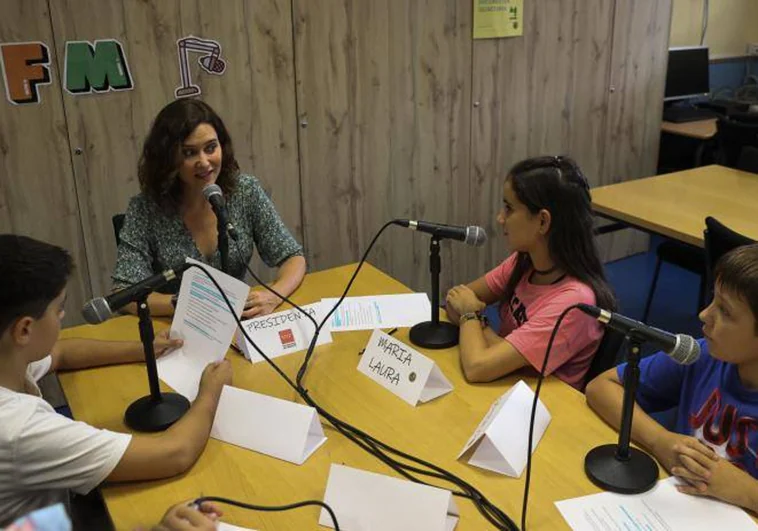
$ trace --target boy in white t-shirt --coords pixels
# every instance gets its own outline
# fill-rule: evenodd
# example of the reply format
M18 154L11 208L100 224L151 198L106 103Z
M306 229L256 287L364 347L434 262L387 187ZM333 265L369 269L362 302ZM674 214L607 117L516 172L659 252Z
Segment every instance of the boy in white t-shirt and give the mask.
M182 473L194 464L207 442L222 388L231 382L231 368L228 361L210 364L203 373L197 398L182 419L158 436L132 435L101 430L58 414L40 396L36 381L51 370L63 370L137 361L141 358L141 347L137 343L82 340L58 341L68 278L73 267L71 257L64 249L22 236L0 234L0 526L7 525L15 519L35 509L61 502L67 505L70 490L84 495L103 481L129 481L165 478ZM176 345L163 337L156 341L156 350L160 353Z

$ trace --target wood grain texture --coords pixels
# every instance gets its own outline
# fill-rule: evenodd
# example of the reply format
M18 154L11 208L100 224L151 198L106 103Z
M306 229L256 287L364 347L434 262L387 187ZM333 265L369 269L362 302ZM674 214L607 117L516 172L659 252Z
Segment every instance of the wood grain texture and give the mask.
M0 233L14 233L21 234L64 247L72 254L77 268L69 284L64 325L78 322L79 309L92 293L88 272L88 265L66 130L66 121L59 82L62 70L62 64L56 52L50 27L50 18L45 0L12 0L3 3L0 21L0 42L6 43L38 41L47 44L49 51L51 84L37 86L40 102L13 106L7 99L4 90L0 104Z
M456 348L427 352L454 387L453 392L413 408L357 371L358 351L365 346L371 331L334 333L334 343L317 347L304 382L313 398L330 412L387 443L436 464L466 480L518 522L525 478L509 478L470 466L456 457L494 401L522 378L533 387L537 378L527 371L485 385L469 385L463 380ZM212 439L195 465L185 475L169 480L105 486L102 493L118 530L153 525L169 505L201 495L223 496L257 504L283 504L308 499L323 499L329 466L336 463L396 477L389 468L361 450L323 422L328 441L300 466L298 466ZM544 381L540 396L553 418L534 454L528 529L551 531L569 529L555 506L555 501L598 492L583 472L583 456L594 446L615 441L618 436L586 406L583 394L551 376ZM137 364L65 373L60 376L74 416L93 425L126 432L122 417L127 404L147 393L144 366ZM225 522L261 530L300 530L323 529L316 524L320 509L310 507L283 513L255 512L224 506ZM251 364L232 350L227 355L233 364L233 386L293 401L299 400L266 363ZM339 294L355 267L350 265L309 275L294 298L300 304ZM85 326L67 330L64 335L104 338L137 338L136 317L117 318L97 327ZM358 276L354 288L355 295L407 292L408 288L367 264ZM456 498L461 517L457 529L463 531L491 528L470 502ZM293 378L303 358L302 352L275 359L281 369ZM408 328L399 330L396 337L408 343Z
M568 154L579 163L593 186L608 182L601 169L607 145L606 130L606 114L608 102L608 80L611 64L613 0L572 1L538 0L524 3L524 38L475 40L473 55L473 99L476 105L473 110L471 146L472 150L470 210L471 222L484 226L491 237L486 250L468 255L465 280L477 277L503 260L507 253L496 216L502 205L502 187L509 168L524 158L541 155Z
M470 94L471 4L460 0L406 2L399 0L367 1L349 0L321 2L295 1L295 32L299 111L307 126L300 129L300 138L305 235L312 267L318 269L358 259L378 227L390 219L401 217L461 224L467 219L469 110ZM370 259L416 289L428 289L428 238L393 229L381 238ZM443 245L443 284L449 284L456 266L450 242Z
M758 241L758 221L755 216L756 202L758 195L758 175L716 165L712 165L694 169L611 185L595 189L593 197L593 207L596 212L646 230L701 247L704 246L705 217L712 216L732 229ZM676 208L671 207L674 197L677 203Z
M641 3L633 0L616 0L612 53L610 86L614 88L609 101L607 131L608 147L603 162L604 185L653 175L656 169L661 130L662 114L671 14L671 0L653 0ZM623 231L605 235L599 238L604 260L612 260L647 249L647 236L636 231Z
M240 0L224 3L221 10L204 2L154 1L100 2L96 0L66 0L53 3L53 21L60 54L66 40L93 40L103 38L117 38L122 42L135 85L132 91L103 95L65 96L71 145L82 147L84 153L73 161L83 217L93 285L98 292L110 291L110 276L115 260L115 244L111 223L112 214L124 211L130 197L138 192L137 164L144 139L157 112L174 98L174 89L180 85L176 40L191 35L216 40L222 45L222 57L228 64L223 76L213 76L201 71L197 62L198 54L190 54L192 81L201 87L203 99L209 102L225 121L234 142L235 152L243 172L258 175L296 238L302 240L296 136L291 27L289 1L277 0L251 3Z

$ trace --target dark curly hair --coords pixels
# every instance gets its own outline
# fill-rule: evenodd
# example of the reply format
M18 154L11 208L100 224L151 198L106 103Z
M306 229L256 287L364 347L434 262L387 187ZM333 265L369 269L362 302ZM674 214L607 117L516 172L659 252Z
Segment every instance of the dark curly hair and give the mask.
M222 189L225 196L229 197L234 190L239 172L239 166L235 157L231 138L222 120L208 104L200 100L183 98L168 104L159 112L144 143L143 149L138 168L139 181L142 192L159 206L167 214L177 213L182 197L182 183L178 176L178 169L183 141L201 124L207 123L215 129L223 153L221 170L216 182Z

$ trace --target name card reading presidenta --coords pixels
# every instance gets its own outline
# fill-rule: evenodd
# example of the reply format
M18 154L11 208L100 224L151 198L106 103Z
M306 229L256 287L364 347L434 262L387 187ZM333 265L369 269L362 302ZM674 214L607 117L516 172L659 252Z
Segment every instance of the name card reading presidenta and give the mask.
M273 358L307 349L315 333L315 327L312 321L296 309L290 309L272 314L243 321L242 325L248 335L269 358ZM237 342L244 354L253 364L264 360L253 346L238 329L237 336ZM326 306L320 303L315 303L301 307L305 312L318 322L322 321L325 316ZM320 345L333 342L328 325L321 330L316 344Z
M434 361L401 341L377 329L373 332L358 366L359 371L392 392L411 405L416 406L419 401L425 402L451 391L453 387L443 374Z

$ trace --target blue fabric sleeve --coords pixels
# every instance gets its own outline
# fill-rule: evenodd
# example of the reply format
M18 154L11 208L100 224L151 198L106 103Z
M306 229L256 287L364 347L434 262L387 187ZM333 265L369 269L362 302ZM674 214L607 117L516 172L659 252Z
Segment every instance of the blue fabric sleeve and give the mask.
M640 378L635 401L647 412L653 412L664 411L675 407L679 404L683 380L686 370L686 366L676 363L663 352L659 352L640 360ZM622 363L616 368L619 381L624 382L624 372L628 363Z

